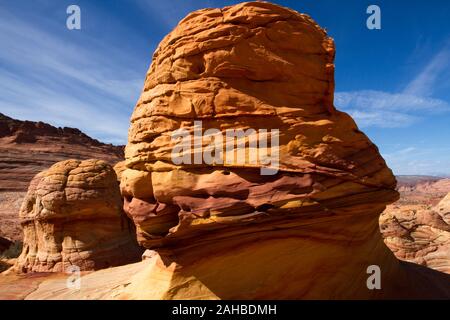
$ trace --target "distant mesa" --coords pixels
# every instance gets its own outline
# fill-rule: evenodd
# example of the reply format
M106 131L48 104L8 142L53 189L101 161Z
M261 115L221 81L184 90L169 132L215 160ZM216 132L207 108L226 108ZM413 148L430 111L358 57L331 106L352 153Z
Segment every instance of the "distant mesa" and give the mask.
M443 177L434 176L418 175L398 175L396 177L398 182L397 185L397 189L401 192L416 191L420 191L427 192L427 188L429 192L442 192L446 193L450 188L450 179Z
M34 175L42 170L47 168L55 162L67 159L85 159L94 158L104 160L113 164L123 159L123 146L114 146L110 144L105 144L91 138L76 128L58 128L43 122L37 122L16 120L0 113L0 151L5 151L0 153L0 191L25 191L29 182Z
M22 236L18 219L18 214L21 202L26 192L31 179L38 173L48 168L57 162L69 159L77 159L81 160L94 158L103 160L113 165L123 159L123 146L114 146L110 144L105 144L91 138L76 128L58 128L43 122L23 121L13 119L0 113L0 235L15 240L20 240Z
M417 184L424 183L429 183L438 181L444 178L442 177L435 176L421 175L398 175L396 176L397 180L397 183L398 187L409 186L416 186Z

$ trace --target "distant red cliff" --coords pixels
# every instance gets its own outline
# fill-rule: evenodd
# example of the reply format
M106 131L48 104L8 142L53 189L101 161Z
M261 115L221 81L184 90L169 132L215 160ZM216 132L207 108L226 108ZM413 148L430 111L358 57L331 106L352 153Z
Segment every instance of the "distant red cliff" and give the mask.
M115 146L111 144L106 144L90 137L78 129L65 127L59 128L43 122L23 121L14 119L0 113L0 236L15 240L21 239L21 230L17 220L19 208L30 181L38 173L48 168L55 163L63 160L72 159L83 160L93 158L106 161L112 165L122 160L124 156L123 146Z

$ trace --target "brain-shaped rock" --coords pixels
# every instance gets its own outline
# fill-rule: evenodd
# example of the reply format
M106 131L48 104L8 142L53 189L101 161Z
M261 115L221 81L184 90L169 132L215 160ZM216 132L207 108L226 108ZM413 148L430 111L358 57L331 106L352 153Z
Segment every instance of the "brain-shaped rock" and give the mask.
M287 219L305 222L307 216L317 218L327 215L379 214L387 204L396 200L395 179L374 145L358 128L350 116L337 110L333 104L335 43L309 16L268 3L255 2L217 9L205 9L189 14L160 43L155 53L145 81L144 88L133 113L126 152L126 170L122 173L121 188L125 201L124 209L134 221L138 230L138 240L147 247L170 245L182 239L199 239L202 233L214 231L223 235L226 230L251 223L276 224ZM229 161L178 163L173 160L173 152L178 140L174 139L174 133L181 129L194 135L199 123L202 134L212 128L226 136L227 130L254 130L258 132L278 132L278 172L273 175L261 175L261 167L271 168L272 164ZM184 155L191 159L205 151L211 140L204 137L198 144L194 142ZM249 137L242 140L247 156L251 149ZM238 148L239 139L232 143ZM223 140L223 151L228 143Z
M380 226L386 245L393 251L397 258L423 265L450 274L450 193L433 208L425 208L419 205L412 205L401 207L388 208L380 217Z
M55 164L51 167L35 176L30 185L20 211L20 218L24 233L24 245L22 253L18 260L16 267L19 271L36 271L40 272L55 271L65 271L69 266L76 265L82 270L93 270L138 260L140 251L134 239L134 230L121 210L122 202L115 173L112 167L102 160L67 160Z

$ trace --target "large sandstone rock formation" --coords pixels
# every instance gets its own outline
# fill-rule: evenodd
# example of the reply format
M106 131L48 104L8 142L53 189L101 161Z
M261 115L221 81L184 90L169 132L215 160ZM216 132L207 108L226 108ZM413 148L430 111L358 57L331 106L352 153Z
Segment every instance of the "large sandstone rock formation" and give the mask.
M21 240L22 232L17 218L21 204L31 180L36 174L48 168L56 162L71 159L87 159L94 158L107 161L108 163L113 164L123 159L123 147L103 143L91 138L76 128L57 128L42 122L22 121L13 119L0 113L0 235L14 240Z
M17 262L16 267L17 271L58 272L65 271L68 266L76 265L82 270L92 270L136 261L141 253L134 236L134 229L121 210L122 203L115 172L104 160L68 160L56 163L48 169L35 176L32 181L20 211L20 219L24 232L24 240L23 251Z
M230 225L240 225L242 221L255 220L276 215L275 213L297 214L336 210L335 214L350 214L366 210L365 214L379 214L386 204L396 200L395 179L378 152L377 148L357 127L351 117L333 107L334 73L334 42L318 25L307 16L267 3L247 3L223 9L206 9L188 15L161 43L156 51L144 85L144 90L133 113L126 152L127 169L122 175L122 192L127 198L126 211L133 217L142 218L141 212L145 212L146 220L136 223L141 230L140 240L150 247L162 245L160 240L172 239L172 235L191 228L209 230L216 227L226 228ZM175 144L171 137L173 131L181 127L193 133L195 120L201 120L204 130L209 128L228 129L280 129L280 173L274 176L261 176L258 165L173 165L171 152Z
M115 172L117 177L117 181L120 183L123 171L126 169L126 165L125 161L120 161L115 164L113 168Z
M378 217L386 205L398 199L395 179L376 147L358 128L350 116L337 110L333 104L335 43L309 16L268 3L252 2L219 9L204 9L189 14L158 46L146 78L143 91L133 113L126 152L126 170L122 171L121 192L125 199L124 209L136 224L139 242L153 251L148 267L136 275L120 297L126 298L181 299L234 299L361 298L413 296L450 296L449 279L435 281L441 276L436 272L399 262L385 246L378 231ZM202 120L202 130L217 128L222 134L228 129L279 130L279 172L274 175L261 175L261 167L274 168L263 163L250 163L174 164L171 154L176 143L170 135L181 128L191 133L198 129L195 120ZM382 290L369 290L366 284L369 265L380 265L382 276ZM210 143L205 139L184 154L191 159ZM416 275L411 282L411 272Z
M409 205L401 206L395 205L387 209L380 217L380 226L385 242L398 258L404 260L424 265L442 272L450 273L450 192L435 208L425 208L419 205Z

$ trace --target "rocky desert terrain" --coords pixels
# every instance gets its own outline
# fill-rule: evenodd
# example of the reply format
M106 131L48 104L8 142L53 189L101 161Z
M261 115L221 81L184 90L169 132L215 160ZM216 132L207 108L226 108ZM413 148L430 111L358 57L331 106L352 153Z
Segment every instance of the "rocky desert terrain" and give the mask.
M333 39L308 15L266 2L248 2L218 9L204 9L188 14L160 43L153 56L140 97L132 114L124 161L112 168L109 163L120 160L121 153L112 146L90 145L98 154L88 152L90 160L59 159L30 173L17 164L4 170L5 192L14 179L14 171L23 178L25 195L17 220L22 226L25 236L21 255L8 270L0 274L0 298L7 299L347 299L450 298L450 276L448 272L448 232L449 212L446 180L434 178L399 178L399 184L375 145L358 127L351 117L334 106L334 68L335 46ZM219 138L231 130L248 130L265 133L278 130L278 162L242 161L227 151L227 143ZM210 163L190 161L211 148L211 138L205 139L182 150L183 162L173 162L174 132L196 133L199 120L204 131L214 132L214 160ZM7 129L5 153L39 141L25 131ZM68 274L63 273L70 265L80 268L80 286L75 289L67 285ZM368 288L368 270L373 267L380 270L381 288ZM247 146L267 155L267 145L250 145L250 138L245 136L231 145ZM10 152L7 163L31 162L30 156L18 156L18 162ZM69 146L47 148L47 157L54 150L74 150ZM136 262L139 251L137 244L146 249L140 262ZM263 169L277 173L262 176ZM420 206L411 211L403 206ZM37 150L33 159L42 156ZM31 163L28 171L38 166ZM15 121L5 117L8 124Z
M397 188L400 193L401 197L397 204L404 204L409 205L416 204L420 204L433 206L438 204L450 191L450 178L441 177L419 176L397 176Z
M113 165L123 159L123 147L103 143L91 138L75 128L58 128L42 122L22 121L13 119L0 113L0 236L13 240L22 240L22 233L18 219L19 210L31 180L38 173L48 168L56 162L69 159L88 159L93 158L106 161Z
M399 176L398 181L398 189L400 193L400 200L388 206L380 217L380 226L385 242L398 258L404 260L420 264L450 274L450 179L435 177Z

